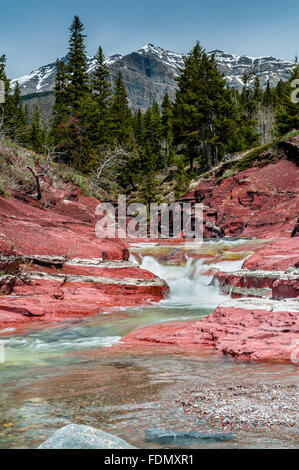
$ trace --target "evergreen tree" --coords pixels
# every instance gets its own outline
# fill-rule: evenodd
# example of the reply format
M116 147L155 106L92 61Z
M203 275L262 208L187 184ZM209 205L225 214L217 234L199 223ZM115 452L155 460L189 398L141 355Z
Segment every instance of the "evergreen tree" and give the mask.
M136 112L134 116L133 125L134 135L135 141L137 148L141 148L143 146L144 142L144 121L142 113L140 109Z
M8 78L6 76L5 73L6 59L6 55L4 54L0 56L0 79L4 81Z
M262 102L263 96L263 91L261 87L259 78L260 77L256 76L254 82L253 95L253 99L257 107L258 105L258 104Z
M151 143L149 139L147 139L144 146L142 154L142 169L143 177L142 182L140 186L140 190L142 194L143 202L148 205L155 202L159 202L159 195L160 189L158 181L155 177L156 157L152 149Z
M172 104L167 93L166 93L163 100L162 105L162 114L161 119L162 129L161 133L163 141L164 155L164 166L172 165L174 156L173 147L173 119Z
M44 147L45 141L45 131L43 130L41 125L40 114L38 106L36 106L34 110L33 114L31 118L31 123L29 129L29 139L30 145L35 152L40 153L42 152Z
M26 116L22 105L21 92L19 83L17 81L13 92L11 91L10 82L5 73L6 57L7 56L3 55L0 58L0 78L4 83L5 97L5 101L3 105L1 105L0 118L2 126L1 130L10 138L19 142L25 143L25 137L27 132L26 123Z
M51 134L54 140L54 144L62 149L66 138L65 133L65 126L70 113L70 103L69 103L67 91L66 91L68 82L67 79L67 65L61 60L57 59L56 64L56 79L54 91L55 95L55 102L53 108L52 130Z
M276 92L275 88L273 91L270 87L270 83L268 79L267 83L266 88L263 94L262 102L263 106L267 107L268 108L274 108L276 105L277 100L276 96Z
M185 169L185 165L183 156L179 157L178 156L175 160L176 169L175 170L175 182L174 192L176 199L180 199L188 189L188 179L186 175Z
M84 39L86 36L84 33L84 27L78 16L75 16L72 24L70 28L70 32L68 60L68 69L67 78L68 82L67 89L68 102L75 111L79 110L82 98L83 100L89 91L87 67L87 62L85 50Z
M62 122L66 119L70 112L69 106L67 89L68 81L68 69L67 64L57 58L56 65L56 74L55 89L54 87L55 93L55 102L53 107L54 121L56 123Z
M143 119L144 127L144 144L148 139L150 142L152 135L152 126L151 128L152 120L152 108L150 107L145 111Z
M55 90L55 98L53 128L52 133L55 143L63 154L66 161L73 164L78 169L84 172L89 165L90 138L88 134L90 110L90 101L89 97L90 91L84 40L85 36L84 31L84 26L76 15L70 28L69 51L66 65L61 61L57 61L57 72Z
M281 80L280 79L276 86L276 89L275 89L278 100L281 100L283 97L284 93L285 83Z
M14 89L13 96L14 105L15 111L15 127L13 135L13 139L20 143L25 144L26 142L27 131L27 127L28 111L23 108L21 96L21 89L19 83L17 82Z
M280 91L280 101L275 119L276 123L276 128L279 135L287 134L290 131L299 129L299 103L293 102L292 99L292 94L294 90L292 87L293 80L299 79L299 66L297 58L295 58L294 67L293 65L292 75L289 81L281 87Z
M233 118L234 114L234 106L231 93L226 87L226 83L216 64L214 56L208 57L197 41L193 49L185 59L182 71L177 80L178 86L174 108L174 127L175 143L184 146L190 162L190 171L193 167L193 161L201 155L204 166L210 168L213 164L217 163L223 152L223 148L228 147L231 140L231 134L235 129Z
M109 71L108 67L105 63L105 57L101 45L98 49L96 56L96 65L92 80L92 91L94 92L96 99L96 111L94 117L94 121L93 125L94 133L93 139L95 140L95 144L100 145L107 143L108 138L109 120L109 110L111 102L111 93L112 95L111 86L109 80Z
M128 103L127 93L126 90L121 72L119 72L115 85L115 89L110 110L111 122L111 132L113 141L117 144L126 147L131 146L132 142L132 115Z
M160 169L164 167L164 163L161 157L161 152L162 130L162 125L160 108L157 102L158 101L154 101L152 108L150 129L151 135L151 144L152 150L155 155L155 160L156 162L155 169Z
M244 84L240 95L239 96L239 103L244 114L245 118L251 119L256 111L257 107L257 103L261 98L260 91L260 83L258 77L255 77L254 87L252 90L251 83L252 79L255 73L251 72L252 73L244 73L242 80Z

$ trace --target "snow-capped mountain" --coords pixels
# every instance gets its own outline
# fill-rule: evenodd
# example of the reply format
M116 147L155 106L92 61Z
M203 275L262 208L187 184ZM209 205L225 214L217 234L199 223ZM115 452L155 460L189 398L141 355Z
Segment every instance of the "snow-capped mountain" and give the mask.
M155 100L161 102L166 91L174 99L176 85L175 78L183 64L183 54L169 51L152 44L148 44L137 51L126 55L113 55L105 60L109 68L112 82L116 78L118 71L122 71L127 88L130 104L133 109L141 108L146 109ZM214 54L219 68L224 74L229 86L240 89L243 85L242 77L244 73L254 72L259 78L262 86L266 86L268 79L271 86L275 86L280 79L285 80L290 76L292 63L272 57L253 57L230 54L216 49L208 54ZM51 91L55 84L56 67L53 63L41 67L27 75L12 81L12 86L18 81L21 86L22 94L26 95ZM88 72L92 73L95 66L95 57L88 57ZM66 56L63 60L67 60Z
M183 66L184 62L183 58L184 58L183 54L173 52L151 44L148 44L143 47L137 51L137 53L146 57L153 55L166 65L172 68L175 75L178 75L179 68Z
M56 62L43 66L27 75L10 81L13 88L16 82L20 83L22 95L25 95L45 92L53 90L55 85L56 69ZM87 57L87 63L88 73L92 73L95 67L96 61L95 57ZM123 56L117 54L105 59L108 66L112 65L112 64ZM67 56L61 59L65 62L67 61Z
M220 71L224 73L227 83L232 87L240 89L243 85L243 81L242 78L245 73L255 73L259 78L261 84L264 88L269 80L271 87L275 86L279 80L287 80L290 76L292 65L290 62L285 61L272 57L258 57L242 56L233 54L229 54L222 51L217 50L209 53L214 55Z

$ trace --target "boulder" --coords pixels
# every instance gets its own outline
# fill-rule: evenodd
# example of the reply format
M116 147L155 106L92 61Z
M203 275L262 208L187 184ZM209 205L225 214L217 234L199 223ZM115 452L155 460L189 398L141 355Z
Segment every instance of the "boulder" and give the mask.
M135 448L123 440L111 434L105 432L85 425L69 424L58 430L46 441L38 447L41 449L131 449Z
M2 275L4 276L0 276L0 295L9 295L12 293L17 281L17 280L16 276L8 275Z
M4 240L1 240L0 238L0 256L4 256L8 257L11 256L15 256L16 254L11 244Z
M4 274L12 275L19 272L22 261L22 257L17 255L11 244L4 240L0 240L0 276Z
M230 441L236 439L236 434L231 432L223 433L219 432L215 433L199 432L195 431L191 432L181 432L156 428L150 428L146 430L146 440L149 442L155 442L161 444L166 444L187 445L191 443L198 442L202 440L206 440L214 442L225 441Z
M295 298L299 297L299 279L287 280L285 280L281 279L276 281L275 282L272 289L272 294L273 298L277 299L288 298Z

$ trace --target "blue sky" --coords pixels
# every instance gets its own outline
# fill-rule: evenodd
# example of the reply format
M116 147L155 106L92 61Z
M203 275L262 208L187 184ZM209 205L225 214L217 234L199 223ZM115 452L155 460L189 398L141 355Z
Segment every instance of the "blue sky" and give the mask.
M10 78L15 78L25 74L64 55L67 50L68 28L75 14L79 15L86 28L87 37L86 42L88 55L93 55L100 43L103 47L106 56L118 53L124 54L136 50L149 42L168 49L184 53L188 52L197 39L208 50L219 49L229 52L258 56L271 55L284 59L292 59L299 50L299 2L295 0L253 0L249 1L213 0L152 0L148 2L133 0L54 0L47 2L39 0L16 0L1 2L0 19L0 54L7 53L7 72Z

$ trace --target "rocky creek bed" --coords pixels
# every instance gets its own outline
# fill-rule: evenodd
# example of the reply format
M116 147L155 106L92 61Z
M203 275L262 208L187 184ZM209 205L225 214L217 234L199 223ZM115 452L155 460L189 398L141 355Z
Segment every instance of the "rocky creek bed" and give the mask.
M202 384L186 390L179 397L178 402L183 408L185 412L190 412L210 420L217 426L225 430L256 429L254 428L267 429L280 426L298 429L298 416L299 386L296 384L274 384L238 383L224 382L222 383L212 383Z

